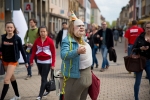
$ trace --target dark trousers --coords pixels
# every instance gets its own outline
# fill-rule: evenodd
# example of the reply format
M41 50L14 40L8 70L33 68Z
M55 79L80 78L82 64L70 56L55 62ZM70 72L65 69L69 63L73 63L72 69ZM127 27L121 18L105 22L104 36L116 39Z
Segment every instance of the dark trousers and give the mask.
M27 75L32 76L32 67L30 65L30 58L32 51L29 52L31 53L27 53L26 51L28 65L27 71ZM35 59L34 59L37 65L37 58L35 56Z
M41 85L39 95L40 98L41 96L41 99L46 88L47 80L48 75L50 70L51 64L45 64L37 63L38 68L39 72L39 73L41 76Z

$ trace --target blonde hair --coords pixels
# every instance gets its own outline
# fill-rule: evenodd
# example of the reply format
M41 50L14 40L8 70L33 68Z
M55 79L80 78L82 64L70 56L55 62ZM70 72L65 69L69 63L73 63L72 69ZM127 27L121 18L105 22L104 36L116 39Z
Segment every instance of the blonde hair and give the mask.
M96 28L97 31L98 29L98 25L94 23L91 25Z
M74 33L74 21L71 21L69 24L68 29L68 33L71 37L72 38L76 40L79 44L83 44L84 46L85 43L83 39L75 36ZM82 43L79 42L83 41L82 42Z

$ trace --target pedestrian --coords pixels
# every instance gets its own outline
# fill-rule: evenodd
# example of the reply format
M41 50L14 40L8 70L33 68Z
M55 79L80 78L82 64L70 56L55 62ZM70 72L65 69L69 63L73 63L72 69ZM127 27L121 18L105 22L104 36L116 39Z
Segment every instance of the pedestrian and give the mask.
M99 48L100 35L96 32L98 32L98 24L97 26L94 22L92 25L92 31L90 37L90 45L92 49L92 54L93 62L91 67L92 71L95 63L96 64L96 68L98 68L98 61L96 56L98 48Z
M63 39L67 36L68 30L67 22L63 22L62 25L63 29L62 27L62 31L61 29L57 35L56 40L56 48L58 48L58 44L60 44L61 47L61 43Z
M141 33L140 35L136 40L133 46L132 50L134 50L134 53L139 54L141 56L145 57L147 59L146 64L145 70L147 74L147 76L149 80L150 83L150 22L147 22L145 25L145 32ZM138 96L139 92L140 85L143 71L139 72L135 72L136 76L135 77L134 92L134 94L135 100L139 100ZM150 89L149 92L150 94ZM150 88L150 85L149 86Z
M61 50L61 58L63 61L62 65L61 66L61 70L64 76L64 83L65 87L63 87L62 92L66 94L64 94L64 99L67 100L86 100L88 93L88 89L92 82L92 76L90 67L92 64L92 53L91 48L88 43L86 43L82 37L85 33L85 28L84 24L82 20L76 18L76 17L72 12L72 20L69 25L68 32L68 36L62 41ZM65 80L66 79L68 80Z
M88 43L90 44L90 35L91 31L92 30L88 29L86 30L87 42Z
M100 36L100 43L101 51L103 59L102 65L101 68L100 72L101 71L102 72L106 69L104 68L108 69L109 65L109 63L107 59L108 49L109 51L109 49L114 47L113 36L112 30L108 28L107 29L107 24L104 20L104 22L102 22L102 29L98 31L98 33Z
M37 59L37 64L39 73L41 77L41 85L39 94L37 98L35 99L37 100L41 100L44 92L45 91L47 82L48 82L47 79L50 69L54 69L55 63L55 49L54 45L53 40L49 37L48 36L47 28L45 26L41 26L40 28L39 26L38 33L40 37L39 37L36 39L34 44L33 45L32 52L30 60L30 66L33 66L33 60L36 55Z
M119 37L119 32L117 28L115 26L113 33L114 40L115 44L116 47L117 45L117 44Z
M27 49L26 50L27 60L29 65L27 69L27 75L25 79L26 80L30 79L32 76L32 67L30 65L30 57L32 52L32 48L33 44L38 37L38 33L37 35L38 30L37 26L35 25L37 25L37 21L34 19L30 19L29 21L30 25L30 29L27 31L25 36L24 39L25 44ZM36 63L36 59L35 57L35 61Z
M125 38L125 53L129 54L128 55L128 56L131 55L133 45L136 39L143 31L143 29L142 28L137 26L137 21L135 20L132 21L132 26L126 31L124 36ZM135 73L134 76L135 78ZM129 73L131 73L130 71Z
M4 83L3 88L1 94L0 100L4 100L5 99L5 95L6 95L9 88L9 86L10 80L15 93L15 96L11 99L9 100L17 100L21 99L20 95L19 94L18 87L16 79L14 75L14 71L15 71L17 64L18 66L18 61L20 57L20 50L23 57L25 64L26 67L28 67L28 65L25 52L22 45L22 41L20 37L16 34L18 33L13 22L7 22L5 25L6 34L2 35L2 42L0 50L2 53L2 62L4 66L4 68L6 72L4 80Z
M122 28L120 28L118 29L119 33L119 40L120 38L119 42L122 43L123 32Z

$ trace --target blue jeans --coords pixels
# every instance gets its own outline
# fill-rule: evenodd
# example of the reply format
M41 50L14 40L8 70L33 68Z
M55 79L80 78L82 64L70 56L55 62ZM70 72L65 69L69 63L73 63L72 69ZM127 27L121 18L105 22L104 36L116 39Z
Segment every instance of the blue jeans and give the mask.
M102 45L101 47L101 51L103 59L102 66L103 70L106 66L109 66L109 63L107 59L108 50L106 46L107 45Z
M93 67L95 62L97 66L98 65L98 61L96 57L96 53L98 48L98 46L94 45L94 47L92 49L92 55L93 61L92 65Z
M32 76L32 67L30 65L30 58L32 51L29 52L31 53L26 52L28 65L27 71L27 75ZM35 56L35 61L37 64L37 60Z
M139 100L138 96L140 87L141 80L143 71L139 72L135 72L136 76L134 87L134 94L135 100ZM150 60L147 60L146 62L146 66L145 70L147 74L149 81L150 83Z
M131 55L132 51L132 47L134 46L129 44L128 47L128 56Z

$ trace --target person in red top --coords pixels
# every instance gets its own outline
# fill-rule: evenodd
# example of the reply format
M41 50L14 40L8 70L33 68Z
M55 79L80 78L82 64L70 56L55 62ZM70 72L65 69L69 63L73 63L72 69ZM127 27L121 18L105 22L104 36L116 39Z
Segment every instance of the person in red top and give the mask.
M134 43L136 39L143 31L143 29L137 26L137 22L138 21L134 20L132 22L132 27L129 28L126 32L124 36L125 38L125 53L129 52L128 53L129 56L131 54L131 50ZM127 47L128 47L128 48L127 49Z
M143 32L144 32L143 29L137 26L137 22L138 21L134 20L132 22L132 27L129 28L126 32L124 36L125 38L125 53L128 53L128 56L131 54L133 45L137 37ZM130 71L129 73L131 73Z
M39 75L40 73L42 79L41 80L41 85L39 95L36 100L41 100L44 92L46 89L47 79L48 73L49 75L50 68L53 69L54 69L55 63L55 49L54 44L52 39L48 37L48 35L47 28L45 26L41 26L40 28L39 26L38 33L40 36L41 37L37 38L33 45L32 54L31 53L30 63L31 67L33 64L33 60L36 55L37 59L37 64L39 72Z

